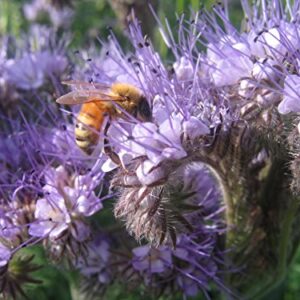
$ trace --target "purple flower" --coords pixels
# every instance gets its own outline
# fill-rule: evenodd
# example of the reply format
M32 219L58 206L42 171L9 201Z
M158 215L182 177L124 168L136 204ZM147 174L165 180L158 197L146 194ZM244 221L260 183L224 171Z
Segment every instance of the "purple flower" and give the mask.
M148 246L143 246L132 249L133 255L132 264L133 268L138 271L143 272L154 274L155 273L161 273L169 269L172 264L172 254L170 248L166 247L160 247L159 249L151 248Z
M59 39L56 32L45 27L39 26L32 26L28 35L24 35L22 40L17 42L18 50L15 56L5 60L3 64L3 77L11 84L22 90L27 91L40 88L49 80L55 87L60 84L59 80L66 72L70 63L67 58L65 51L66 43L68 38L64 36ZM58 83L54 80L58 80Z
M33 236L46 238L48 236L53 241L60 238L68 230L76 240L80 242L87 240L90 234L90 230L82 218L92 215L102 208L102 200L97 197L93 191L94 187L93 178L89 176L89 180L83 176L77 176L72 183L71 179L63 167L61 166L56 169L52 168L45 172L45 179L46 183L42 190L44 195L41 199L37 200L35 214L36 221L31 224L29 228L29 233Z
M65 7L61 9L55 8L57 7L52 6L50 2L46 0L34 0L30 3L26 3L23 7L24 14L26 18L30 21L37 21L41 14L46 13L55 27L67 27L69 26L72 19L73 13L72 9L68 8L70 7Z
M223 285L218 273L218 266L213 254L216 248L215 240L209 238L205 241L204 233L197 235L195 232L192 236L182 235L179 237L175 250L167 246L162 246L155 248L148 245L138 247L133 249L131 263L133 272L138 272L147 286L160 290L179 290L187 296L194 296L198 294L201 289L205 295L209 282L213 279L223 289Z
M9 261L11 257L11 251L6 247L0 243L0 268L3 267L8 264Z
M39 63L37 55L33 54L24 54L24 56L18 59L13 60L9 60L6 65L6 73L7 79L21 89L27 90L39 88L43 84L44 80L44 74L40 63Z
M103 284L108 284L112 278L111 277L111 271L109 268L109 261L111 257L110 246L108 242L100 236L98 236L92 241L88 245L88 251L85 257L80 258L77 264L77 268L79 269L81 274L87 278L90 278L97 275L98 283Z
M234 41L230 36L228 37L225 36L217 45L212 44L208 46L207 52L207 56L208 64L210 66L210 75L212 79L216 86L232 85L237 82L240 78L249 76L253 67L253 63L250 58L249 54L250 50L247 43L239 42Z
M188 57L181 57L179 61L176 61L173 65L174 70L176 75L176 78L181 81L186 81L193 80L194 76L194 67Z
M132 134L136 142L138 147L145 145L144 152L139 155L146 155L148 159L142 162L136 171L137 176L141 183L146 184L151 184L153 179L157 180L159 178L153 178L152 174L148 174L165 159L173 159L177 160L186 156L187 154L182 146L180 137L183 131L182 119L178 116L173 116L162 123L158 128L152 123L137 125L134 129ZM136 150L133 145L133 150Z
M1 230L0 239L3 246L4 248L4 243L8 249L12 249L17 246L18 246L20 242L20 238L22 235L22 231L21 229L16 223L18 211L13 209L9 210L9 207L7 212L1 214L0 221Z
M30 225L29 233L33 236L41 237L45 237L49 235L50 239L54 239L60 236L62 232L66 230L71 222L69 214L68 214L63 200L60 195L55 195L53 199L55 202L55 208L50 204L47 199L38 199L36 206L35 218L39 221Z
M290 112L299 112L300 110L300 104L299 100L300 90L300 76L296 75L288 75L285 79L284 86L284 96L282 102L279 104L278 109L280 113L285 114L289 113Z
M48 75L49 77L55 75L59 77L65 72L67 68L69 63L66 57L58 53L52 53L49 51L43 51L38 54L38 59L41 65L41 69L43 70L44 74Z

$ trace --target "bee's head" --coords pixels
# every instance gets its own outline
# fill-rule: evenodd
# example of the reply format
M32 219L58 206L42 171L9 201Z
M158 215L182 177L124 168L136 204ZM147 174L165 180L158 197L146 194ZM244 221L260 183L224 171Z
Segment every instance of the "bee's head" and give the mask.
M152 119L152 113L151 108L145 96L141 96L139 103L138 103L136 115L137 119L138 119L142 121L151 121Z

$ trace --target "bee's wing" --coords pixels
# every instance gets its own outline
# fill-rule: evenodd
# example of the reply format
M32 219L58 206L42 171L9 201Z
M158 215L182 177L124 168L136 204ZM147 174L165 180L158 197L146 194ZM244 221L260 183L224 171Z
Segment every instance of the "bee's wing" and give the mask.
M109 90L111 86L107 84L96 82L86 82L78 80L70 80L68 81L62 81L62 84L68 85L73 87L76 89L90 89L88 88L95 89L101 89L102 91Z
M111 95L103 92L102 90L98 90L94 89L95 90L76 90L66 94L60 97L55 101L60 104L71 105L81 104L89 102L106 101L122 101L123 97L115 95Z

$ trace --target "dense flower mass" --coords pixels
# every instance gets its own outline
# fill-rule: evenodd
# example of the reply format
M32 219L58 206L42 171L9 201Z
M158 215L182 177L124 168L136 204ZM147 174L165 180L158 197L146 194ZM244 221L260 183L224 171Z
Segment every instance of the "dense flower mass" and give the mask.
M8 37L1 37L0 62L1 137L0 142L0 285L3 296L18 297L17 292L24 295L26 283L39 283L32 275L40 267L34 264L34 255L21 255L23 248L43 247L48 258L77 271L81 279L80 293L95 297L107 292L112 284L127 284L129 289L143 286L159 297L162 293L195 296L201 291L208 300L215 292L211 285L237 299L258 299L281 280L299 242L298 219L297 215L300 189L299 174L299 117L300 71L299 66L300 30L297 0L292 5L288 0L285 9L280 1L259 1L253 6L242 0L245 17L243 32L239 32L230 22L227 8L218 3L210 14L204 10L192 13L190 21L180 16L174 31L156 20L173 62L165 63L148 37L143 35L139 21L132 18L128 28L133 51L124 53L113 32L99 53L97 49L70 52L67 47L69 37L44 27L33 26L21 41ZM24 6L25 17L35 20L40 10L49 11L52 22L59 28L57 13L72 17L71 8L53 9L47 1L35 1ZM112 211L119 223L106 215ZM19 275L27 269L28 276Z

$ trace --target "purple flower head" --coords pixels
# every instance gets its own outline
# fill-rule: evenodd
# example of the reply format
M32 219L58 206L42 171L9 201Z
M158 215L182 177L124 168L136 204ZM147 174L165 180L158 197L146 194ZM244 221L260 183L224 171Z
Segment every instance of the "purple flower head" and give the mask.
M101 236L99 235L92 241L88 243L88 249L87 253L85 257L79 258L77 265L77 267L80 271L80 272L87 280L92 278L96 276L99 284L108 284L111 280L111 271L109 268L109 263L111 258L110 247L109 242Z
M35 204L30 211L32 214L29 219L31 223L27 224L21 223L28 228L28 233L32 241L43 242L50 256L55 260L61 260L64 256L75 262L79 255L86 251L85 244L91 239L91 228L87 221L87 218L99 211L102 207L102 198L100 198L93 192L96 187L101 189L102 181L102 176L99 172L95 175L91 173L87 173L84 175L79 175L76 171L63 166L55 168L48 166L41 167L37 173L37 180L32 182L24 182L23 185L33 187ZM50 163L47 160L43 162Z
M292 112L299 112L300 110L299 93L300 95L300 76L291 74L292 75L287 75L284 82L284 96L282 102L279 104L278 109L280 113L285 114Z
M221 5L215 5L213 14L205 12L195 16L189 27L182 24L184 20L180 19L178 33L180 38L178 45L172 33L166 32L161 28L166 44L173 50L176 60L174 67L177 86L182 76L191 81L198 90L198 94L212 98L204 102L200 95L196 103L191 100L192 104L201 105L215 104L213 90L218 93L217 106L224 105L224 99L230 110L236 111L232 114L238 113L237 109L250 102L266 107L276 106L283 100L279 109L280 113L287 111L285 103L292 103L293 94L297 93L297 89L292 92L288 87L289 81L283 86L286 76L289 77L289 73L298 74L298 66L299 30L297 24L298 20L295 11L297 11L297 2L285 11L278 0L273 3L266 1L250 6L247 1L242 1L245 14L247 18L245 31L241 34L234 28L229 19L227 10ZM207 48L206 53L200 51L197 47L198 42ZM223 23L223 27L212 21L216 16ZM184 95L189 99L193 100L193 95L191 93ZM176 102L183 110L184 107L177 97ZM187 74L197 74L189 78ZM200 88L207 85L206 91ZM193 87L189 90L193 92ZM205 124L209 126L210 122ZM194 58L191 53L195 54Z
M140 239L144 237L156 244L160 244L166 241L176 244L176 231L183 231L196 229L209 232L213 235L218 231L219 225L222 227L220 220L223 209L220 205L220 194L215 181L202 165L196 164L185 164L175 169L168 177L167 182L164 178L160 185L156 185L152 187L140 185L138 178L128 174L121 173L116 176L112 185L126 186L128 188L123 189L121 196L115 208L115 216L125 219L127 228L136 238ZM211 227L206 225L212 221L214 225ZM189 207L194 209L189 212Z
M9 203L2 201L1 205L0 214L0 266L1 274L0 278L1 288L1 293L6 287L7 282L12 281L17 284L18 282L18 276L12 277L10 273L14 273L14 269L10 266L16 262L15 257L18 257L20 252L23 248L34 244L36 240L28 237L28 224L26 224L30 217L30 213L26 213L26 201L24 201L24 207L16 207L16 205L18 200L11 199L13 200ZM30 272L29 268L27 272Z
M177 61L173 64L174 71L177 79L184 82L193 80L194 76L194 67L189 58L183 56Z
M132 250L133 254L132 265L134 269L141 272L145 272L147 274L162 273L169 269L172 264L172 259L171 252L170 248L166 247L160 247L159 249L151 248L148 246L141 246Z
M55 27L69 27L71 21L73 16L73 10L69 7L64 7L60 9L52 5L51 5L50 1L45 0L37 1L39 0L34 0L30 3L26 3L23 7L24 14L26 18L30 21L38 21L42 16L44 14L47 16Z
M134 41L137 47L135 55L129 60L120 53L113 56L115 52L109 52L109 58L104 59L104 67L107 59L115 58L115 64L119 64L119 69L128 71L127 76L123 76L125 82L135 83L141 90L148 100L153 99L152 110L153 122L141 123L131 117L129 120L132 124L119 120L120 125L116 124L111 125L108 132L109 141L124 166L137 157L147 157L137 169L136 173L142 184L151 184L153 181L161 179L156 176L164 176L164 170L160 171L160 164L164 161L184 158L187 154L183 146L184 142L181 137L196 138L209 132L208 126L209 121L205 119L196 121L194 116L188 110L189 107L192 111L192 105L187 103L185 99L196 97L196 90L184 89L184 86L176 87L179 80L186 80L180 72L187 72L187 68L194 68L186 58L181 58L181 65L175 66L179 69L178 78L171 80L168 77L168 73L161 61L157 53L155 53L149 43L142 38L134 25L131 30L135 32ZM102 166L105 172L110 171L117 166L113 161L109 160ZM105 74L111 74L111 79L116 77L113 70L111 73L107 72ZM155 176L150 170L154 169L158 170ZM181 68L185 68L185 71L179 70ZM185 103L188 107L184 108ZM192 132L195 127L196 131ZM161 76L162 80L158 80ZM150 82L154 84L149 85Z
M128 113L121 105L116 107L126 116L122 118L115 118L109 121L106 139L114 154L102 166L102 171L109 172L121 166L121 170L114 180L112 187L122 186L129 187L122 190L120 200L115 209L115 214L128 220L127 227L139 239L145 236L154 242L158 244L166 240L176 243L175 219L179 219L189 228L189 221L174 209L171 209L172 205L169 195L168 184L183 170L183 166L187 166L193 151L205 147L213 137L213 132L210 128L214 128L220 119L219 115L224 114L223 118L229 118L223 99L217 104L198 75L200 68L199 62L186 53L176 54L177 60L174 64L175 73L171 76L158 55L154 50L150 42L144 38L137 23L133 22L130 27L130 31L135 52L129 55L124 54L113 35L105 53L101 54L99 59L91 59L89 71L82 76L89 76L91 80L91 89L93 89L93 83L99 81L109 84L118 81L132 84L139 89L142 95L146 97L152 110L152 118L143 122ZM169 217L163 212L167 206L174 212L175 216Z
M253 63L248 55L250 51L249 46L241 41L236 41L231 38L231 36L225 36L216 44L208 45L207 56L207 62L209 69L210 76L215 85L218 86L231 85L236 83L240 78L249 76L253 67Z
M175 249L168 246L162 246L154 248L148 245L138 247L133 249L131 262L133 272L138 272L145 285L155 290L170 291L174 292L179 290L184 294L188 296L196 296L201 290L206 296L209 286L209 282L213 281L221 287L225 289L218 273L218 263L215 259L216 244L216 240L210 239L209 237L205 238L203 234L198 235L195 233L192 235L181 235L178 239L177 244Z
M105 295L106 290L110 287L109 285L118 280L124 281L124 273L118 273L119 269L117 261L119 259L118 250L113 248L111 241L111 239L101 233L97 233L90 242L86 245L87 249L85 253L77 259L75 266L79 271L81 276L80 281L80 294L84 295L90 298L94 298Z
M45 184L43 188L43 197L37 200L35 214L36 221L31 224L29 230L30 235L45 238L49 236L49 239L53 241L63 237L68 231L73 238L80 242L86 241L89 237L90 233L90 229L82 218L93 214L102 208L102 202L93 192L94 185L93 181L98 179L91 178L88 180L81 175L71 179L64 168L61 166L55 169L51 168L45 171Z
M176 280L179 287L186 296L195 296L201 290L205 293L209 282L212 281L223 286L218 274L218 266L212 254L214 250L215 245L213 241L197 239L193 240L193 238L188 236L181 235L177 247L174 251L174 255L177 260L177 264L176 268L178 273Z
M35 89L39 88L43 84L44 80L44 74L41 65L40 65L38 56L33 54L26 54L20 58L16 60L11 60L7 62L6 66L7 74L6 73L7 80L15 84L18 88L26 90Z
M11 257L11 251L6 247L0 243L0 268L1 268L8 264L9 261Z
M15 57L12 57L6 60L4 64L4 78L19 89L26 91L42 87L48 80L52 85L57 86L60 80L66 72L69 65L65 52L67 37L62 37L59 41L57 34L52 30L45 28L46 27L33 26L28 36L23 36L24 42L26 39L26 43L19 42L19 48Z

